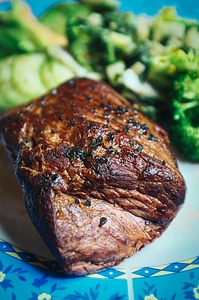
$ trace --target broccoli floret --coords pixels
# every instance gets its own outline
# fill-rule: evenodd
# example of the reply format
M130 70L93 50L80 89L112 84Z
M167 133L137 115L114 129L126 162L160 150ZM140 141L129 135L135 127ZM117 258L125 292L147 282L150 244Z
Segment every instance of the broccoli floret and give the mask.
M174 99L171 104L171 112L172 116L171 125L171 136L174 142L179 148L184 155L189 159L193 161L199 161L199 72L189 72L180 75L174 82L174 88L173 93Z
M124 13L114 12L108 14L104 13L103 15L97 12L93 12L85 18L83 17L78 17L74 20L72 17L68 22L66 35L67 34L69 40L69 44L68 48L70 53L74 56L76 60L90 71L92 70L102 73L104 77L106 76L104 67L121 59L127 59L136 47L132 37L128 32L131 32L132 25L128 16ZM117 25L117 20L120 20L118 27Z
M197 71L199 67L199 53L195 50L191 49L187 52L181 49L176 49L164 55L152 56L149 58L146 79L149 82L156 88L161 90L167 88L171 87L173 81L183 72Z
M105 64L104 63L105 57L101 36L101 26L91 26L88 20L83 19L79 19L74 21L72 19L71 23L68 23L67 30L67 35L69 39L69 45L68 49L69 51L79 63L90 71L96 70L97 72L102 70L95 69ZM96 51L96 45L98 45L98 49L101 49L101 54L100 51ZM101 64L98 62L101 61Z

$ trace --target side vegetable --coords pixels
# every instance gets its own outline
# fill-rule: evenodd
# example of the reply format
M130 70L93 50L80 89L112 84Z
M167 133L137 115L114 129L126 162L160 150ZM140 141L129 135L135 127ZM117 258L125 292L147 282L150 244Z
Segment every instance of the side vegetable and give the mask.
M56 87L65 81L75 77L87 77L99 79L98 74L90 73L76 61L74 59L70 54L58 46L52 46L47 49L46 52L41 52L18 54L7 57L0 61L0 111L5 110L14 106L25 103L33 99L43 95L48 91Z
M117 7L111 10L104 7L100 9L94 5L94 1L85 1L93 4L89 6L94 10L87 15L69 15L67 20L66 33L69 41L68 50L80 64L90 71L99 73L101 77L132 102L141 110L152 118L157 120L162 111L168 110L169 105L168 100L170 96L168 92L172 87L172 82L178 74L193 68L188 57L189 50L197 51L199 43L199 23L194 20L189 20L179 17L173 7L165 7L153 18L143 15L136 15L131 12L121 12Z
M175 80L174 85L174 98L171 104L172 119L171 120L171 135L176 144L182 152L188 158L193 161L199 161L199 71L189 72L181 75Z
M46 26L37 18L33 16L29 7L24 3L18 0L13 0L12 5L10 10L6 12L0 12L0 111L5 110L13 106L25 103L37 97L41 96L51 89L55 88L60 84L69 79L76 76L89 76L88 71L76 61L66 50L68 42L67 35L63 32L56 32ZM68 6L74 15L78 4L81 8L83 6L77 3L77 5L72 4ZM91 10L85 8L85 14Z
M0 10L0 58L3 58L13 54L20 53L24 53L38 51L43 51L50 46L55 45L59 45L64 47L67 45L68 41L66 36L57 33L49 29L45 26L35 17L33 15L29 7L24 3L19 0L13 0L11 9L5 12Z
M30 54L13 55L4 59L0 61L0 83L1 81L0 92L1 96L0 103L0 110L4 110L16 105L28 102L32 99L45 94L47 90L53 88L64 81L67 77L70 78L75 74L58 61L50 57L44 53L34 53Z

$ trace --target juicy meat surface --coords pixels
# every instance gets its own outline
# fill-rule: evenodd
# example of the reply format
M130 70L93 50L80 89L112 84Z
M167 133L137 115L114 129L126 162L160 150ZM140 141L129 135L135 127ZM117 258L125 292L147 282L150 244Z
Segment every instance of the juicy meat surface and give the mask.
M131 104L106 84L88 79L81 78L71 80L63 84L46 95L27 104L9 110L0 116L0 130L1 138L9 154L14 161L15 174L22 186L26 206L31 219L40 234L66 273L76 275L84 275L107 267L114 266L160 236L163 231L175 216L185 197L185 184L183 178L178 169L176 160L170 149L169 140L167 134L161 127L133 108Z

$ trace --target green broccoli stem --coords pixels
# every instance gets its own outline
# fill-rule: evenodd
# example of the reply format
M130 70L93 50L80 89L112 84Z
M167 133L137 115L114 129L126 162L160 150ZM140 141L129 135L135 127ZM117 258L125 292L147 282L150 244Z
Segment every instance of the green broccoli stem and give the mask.
M104 43L106 49L105 49L107 64L110 64L116 61L118 59L116 59L114 46L110 41L110 37L109 30L103 30L101 34L101 39Z
M195 107L199 106L199 101L196 100L194 101L183 103L181 105L182 110L184 111L195 108Z

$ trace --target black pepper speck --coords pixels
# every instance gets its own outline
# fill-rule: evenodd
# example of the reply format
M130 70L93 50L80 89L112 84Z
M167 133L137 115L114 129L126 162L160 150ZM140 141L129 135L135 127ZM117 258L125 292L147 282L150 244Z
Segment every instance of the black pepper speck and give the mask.
M126 113L126 108L123 106L118 106L116 112L118 115L122 115L122 114Z
M148 138L149 141L158 141L158 138L156 137L152 134L150 134Z
M91 205L91 199L88 198L86 201L85 205L88 207L92 206Z
M101 175L102 174L107 170L103 167L99 166L98 167L96 171L97 173Z
M90 122L88 127L91 129L94 127L94 122L90 121L92 122Z
M102 157L99 159L99 163L104 164L105 162L105 165L108 161L108 158L106 157Z
M96 150L100 145L101 147L101 141L100 141L96 139L92 139L92 140L90 145L93 150Z
M131 156L135 158L138 157L138 153L133 152L132 151Z
M103 136L101 135L99 135L96 140L98 142L102 142L103 140Z
M103 114L104 117L107 117L111 114L107 111L105 111Z
M129 144L132 148L134 145L134 141L133 140L129 140Z
M92 101L92 96L90 95L86 95L86 99L90 101L91 99Z
M106 225L107 219L106 217L102 217L100 218L99 227L102 227L105 223Z
M146 135L147 134L149 129L147 125L144 123L145 124L141 124L140 127L140 129L144 132L142 133Z
M70 124L73 126L76 124L76 120L73 118L70 120Z
M109 147L106 152L109 154L113 153L114 151L114 150L113 146L109 146Z
M136 151L140 153L143 149L143 146L139 145L138 145L136 149Z
M116 149L115 154L121 154L121 149Z
M127 134L132 128L129 124L127 124L124 129L124 130Z
M52 180L54 183L57 182L57 181L59 177L59 175L55 173L55 174L52 175Z
M80 200L76 198L75 200L75 204L80 204Z
M110 142L114 140L115 136L114 133L110 133L108 136L108 139Z

